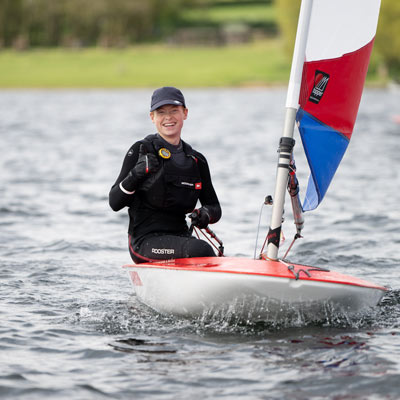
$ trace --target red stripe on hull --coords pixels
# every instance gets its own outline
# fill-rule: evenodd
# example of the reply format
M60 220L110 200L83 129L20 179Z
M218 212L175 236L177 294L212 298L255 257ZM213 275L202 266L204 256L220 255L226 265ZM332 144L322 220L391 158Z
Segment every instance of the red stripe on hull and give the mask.
M143 285L138 273L135 271L131 271L129 272L130 274L131 280L134 286L143 286Z
M189 271L199 271L251 275L258 275L282 278L296 279L296 274L299 280L307 280L333 283L373 288L385 291L388 290L383 287L362 279L332 271L319 270L315 267L269 260L259 260L230 257L204 257L200 258L193 258L170 260L160 262L146 263L131 265L125 265L124 268L144 268L173 269L179 269ZM289 266L294 267L289 270Z

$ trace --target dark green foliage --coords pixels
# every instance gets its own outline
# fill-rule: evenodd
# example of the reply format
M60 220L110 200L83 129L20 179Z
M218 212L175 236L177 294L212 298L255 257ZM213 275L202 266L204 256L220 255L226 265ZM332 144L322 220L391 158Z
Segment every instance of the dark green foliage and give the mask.
M134 43L164 39L180 28L212 27L221 30L228 26L240 23L248 28L276 35L277 30L274 15L270 13L273 0L0 0L0 46L20 48L35 46L66 46L73 47L98 45L116 47Z
M381 57L384 61L385 66L391 77L400 82L400 0L382 0L381 6L381 10L376 37L375 46Z
M12 45L13 41L18 37L22 20L22 0L0 0L0 47L4 46L8 46Z
M76 46L101 44L107 46L117 46L135 42L157 39L170 32L177 20L179 13L183 6L189 4L192 0L57 0L0 0L0 45L9 47L48 46L56 46L61 45Z

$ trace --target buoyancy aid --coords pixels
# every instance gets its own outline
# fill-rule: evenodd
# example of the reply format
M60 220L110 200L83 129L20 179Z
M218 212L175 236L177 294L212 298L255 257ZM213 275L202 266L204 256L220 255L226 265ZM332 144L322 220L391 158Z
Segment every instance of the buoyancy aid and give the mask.
M174 163L174 154L169 150L164 142L156 134L148 136L141 141L147 153L150 152L156 154L160 163L160 169L146 180L137 192L142 201L151 207L157 209L162 209L187 213L191 212L195 207L200 195L202 184L198 162L204 162L199 154L192 149L190 145L182 141L183 151L186 157L186 159L183 165Z

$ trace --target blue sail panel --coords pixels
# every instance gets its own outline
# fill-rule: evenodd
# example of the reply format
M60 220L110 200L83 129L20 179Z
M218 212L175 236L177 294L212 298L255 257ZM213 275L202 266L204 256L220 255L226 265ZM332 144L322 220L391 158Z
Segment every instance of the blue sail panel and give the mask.
M302 141L305 152L311 172L305 198L303 202L303 211L309 211L315 209L322 200L348 146L349 139L341 133L324 124L302 109L300 108L297 114L297 120Z

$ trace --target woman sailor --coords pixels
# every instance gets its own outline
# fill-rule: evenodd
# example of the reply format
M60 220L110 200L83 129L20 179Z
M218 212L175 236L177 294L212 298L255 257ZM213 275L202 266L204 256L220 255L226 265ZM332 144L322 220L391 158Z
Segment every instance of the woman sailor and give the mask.
M172 87L163 87L154 91L151 101L150 117L158 132L135 143L126 154L120 173L109 194L109 202L112 209L118 211L125 207L129 207L129 252L134 262L138 263L155 260L194 257L204 257L215 256L213 249L208 243L192 236L186 221L186 214L191 213L192 224L200 228L205 228L208 224L217 222L221 216L221 208L211 180L209 168L205 157L181 139L181 131L188 114L184 97L179 89ZM198 199L202 206L195 210Z

